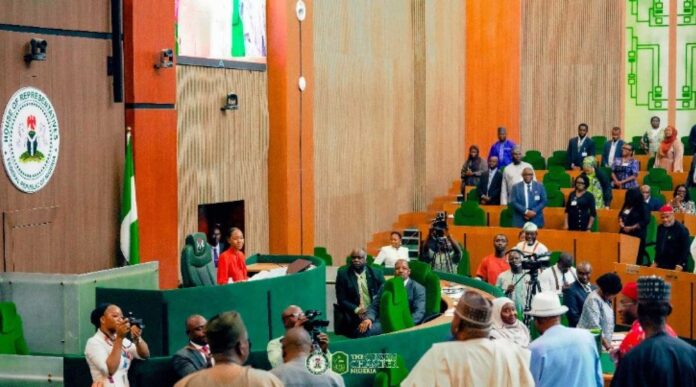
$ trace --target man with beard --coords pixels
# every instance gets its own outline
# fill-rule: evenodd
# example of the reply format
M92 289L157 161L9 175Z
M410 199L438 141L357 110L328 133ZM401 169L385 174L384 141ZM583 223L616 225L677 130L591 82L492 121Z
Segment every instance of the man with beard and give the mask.
M186 333L189 339L189 343L172 357L172 365L179 378L182 378L189 374L212 366L213 362L205 333L205 326L207 321L203 316L197 315L192 315L186 321Z
M336 292L337 304L340 313L339 318L341 320L336 322L337 328L344 334L354 337L359 335L358 327L365 318L375 295L384 283L384 277L381 271L373 268L366 266L366 254L364 250L360 249L354 249L351 253L351 265L346 266L339 269L337 274L335 288Z
M592 268L589 262L583 262L578 264L576 269L577 277L577 281L575 281L567 288L563 290L563 297L564 303L568 308L567 316L569 325L571 327L576 327L582 313L584 303L589 293L597 288L590 283Z
M498 141L492 145L489 151L488 157L496 156L498 159L498 163L501 169L510 164L513 154L513 150L516 146L515 143L507 139L506 127L499 127L497 133L498 131Z
M548 248L542 243L537 240L538 228L533 222L528 222L524 224L522 230L524 239L516 244L514 248L520 251L525 255L535 254L539 255L548 253Z
M530 276L522 270L522 255L519 250L514 249L508 253L508 261L510 269L500 274L496 281L496 286L504 291L506 296L514 301L517 310L523 310L525 305L527 294L527 288L530 280Z
M638 290L636 282L629 282L622 289L618 307L618 311L624 325L630 325L631 329L623 340L618 350L617 356L619 360L625 356L630 350L642 342L645 338L645 333L638 320ZM677 337L676 332L667 324L665 324L665 330L667 334L673 337Z
M508 241L506 235L502 234L497 234L494 238L494 254L484 257L476 272L476 277L494 286L500 273L510 269L510 267L505 256Z
M512 187L523 180L522 172L526 168L530 168L533 172L533 168L529 163L522 161L522 152L519 147L515 147L512 153L512 163L506 166L503 173L503 178L501 188L501 198L500 205L507 205L510 199L510 196L512 192ZM531 178L536 181L536 178L533 173ZM499 160L499 164L502 168L502 164Z

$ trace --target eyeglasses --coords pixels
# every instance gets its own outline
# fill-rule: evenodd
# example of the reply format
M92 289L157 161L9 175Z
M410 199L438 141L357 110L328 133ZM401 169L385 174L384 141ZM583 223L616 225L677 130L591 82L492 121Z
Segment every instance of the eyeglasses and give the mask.
M363 256L351 255L351 259L361 259L365 258Z
M299 318L304 316L304 313L302 312L296 312L288 315L283 316L283 319L290 318L290 317Z

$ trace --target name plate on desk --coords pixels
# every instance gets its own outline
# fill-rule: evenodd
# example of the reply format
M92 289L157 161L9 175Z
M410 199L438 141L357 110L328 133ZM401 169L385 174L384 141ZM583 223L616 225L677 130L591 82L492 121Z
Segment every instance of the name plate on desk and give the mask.
M639 274L640 270L640 266L636 265L626 265L626 273L629 274L635 274L635 275Z

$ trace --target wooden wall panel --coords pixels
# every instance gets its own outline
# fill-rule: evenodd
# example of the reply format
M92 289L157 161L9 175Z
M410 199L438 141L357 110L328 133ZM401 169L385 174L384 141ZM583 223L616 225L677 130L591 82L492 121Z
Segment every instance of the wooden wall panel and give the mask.
M268 135L267 76L265 72L259 72L178 65L176 69L177 75L179 217L179 248L183 247L184 236L197 231L197 205L241 200L245 200L245 234L247 255L268 252L268 195L267 178ZM220 110L228 93L237 93L239 100L239 110L224 112Z
M3 170L0 174L0 212L4 212L6 228L17 224L11 219L26 219L29 213L40 214L42 208L52 208L50 215L40 216L27 223L36 227L33 242L43 247L32 249L22 245L30 235L15 227L18 234L12 236L13 230L4 230L5 239L18 243L11 247L2 246L9 271L68 273L82 273L113 267L116 262L121 177L123 168L124 146L124 120L123 105L112 103L111 78L106 75L106 58L111 52L110 40L103 40L7 32L0 32L0 67L4 73L0 80L0 110L4 111L5 105L13 93L25 85L39 88L51 99L59 121L60 131L60 152L56 168L50 182L41 190L33 194L24 194L16 189ZM22 58L24 46L33 37L45 38L49 43L48 60L26 65Z
M314 103L315 189L315 244L327 247L339 263L353 246L364 246L374 232L389 229L400 213L424 209L432 197L445 191L460 167L463 112L464 5L459 2L394 1L345 1L338 2L314 2L314 65L316 85Z
M60 29L96 32L111 32L110 13L110 0L1 0L0 5L0 24L8 24ZM52 50L50 44L48 50Z
M425 171L425 200L416 204L415 210L424 210L434 197L443 195L451 185L452 179L458 177L466 155L463 131L465 124L465 61L466 47L465 2L461 1L426 2L426 5L426 117L426 127L425 160L427 167ZM415 159L416 164L421 163L423 159Z
M620 125L622 100L621 96L622 26L623 21L622 0L588 0L544 1L522 0L521 107L521 143L524 149L538 149L546 156L555 150L566 149L569 138L577 135L577 125L582 122L588 123L590 130L589 135L610 135L611 127Z

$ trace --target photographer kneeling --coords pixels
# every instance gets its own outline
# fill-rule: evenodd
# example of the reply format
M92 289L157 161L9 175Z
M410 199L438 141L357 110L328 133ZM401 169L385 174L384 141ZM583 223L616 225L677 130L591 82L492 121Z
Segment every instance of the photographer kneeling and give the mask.
M281 316L286 332L291 329L297 327L303 327L309 331L314 345L318 345L324 353L328 353L329 339L325 333L319 332L316 328L322 326L327 326L329 322L314 319L318 315L315 311L311 311L311 319L307 317L301 308L295 305L291 305L284 310ZM273 368L283 364L283 360L282 341L285 336L281 336L270 341L267 346L267 353L269 362Z
M448 230L447 220L447 213L439 212L433 222L430 229L428 239L422 245L420 260L430 264L434 270L452 273L456 273L456 266L459 262L462 256L462 251L458 244L451 237Z
M149 358L149 349L147 343L141 338L142 330L138 322L131 318L124 318L121 309L115 304L101 304L94 309L91 314L91 321L97 330L94 336L88 340L85 349L85 356L94 382L104 386L114 386L125 387L129 386L127 373L133 358L144 359ZM130 333L130 339L126 338Z

